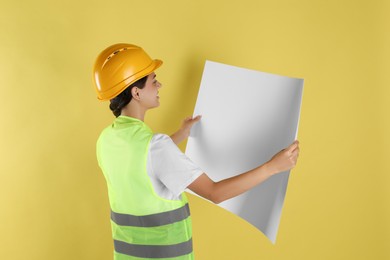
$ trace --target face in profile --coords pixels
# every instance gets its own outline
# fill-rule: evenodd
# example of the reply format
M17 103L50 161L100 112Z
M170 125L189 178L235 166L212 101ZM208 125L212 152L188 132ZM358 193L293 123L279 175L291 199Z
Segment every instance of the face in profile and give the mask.
M138 90L139 95L141 104L147 109L148 109L160 106L159 97L159 90L162 86L155 76L157 75L153 72L153 73L149 74L146 81L144 88Z

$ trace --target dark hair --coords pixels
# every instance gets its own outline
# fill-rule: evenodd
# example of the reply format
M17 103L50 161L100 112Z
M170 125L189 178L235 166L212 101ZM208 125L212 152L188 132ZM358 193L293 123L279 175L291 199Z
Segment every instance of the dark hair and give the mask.
M121 112L122 109L131 101L132 97L131 91L133 87L137 87L141 89L143 89L145 85L148 76L145 76L132 84L129 86L122 92L117 96L114 98L110 100L110 104L109 107L110 109L116 117L120 116Z

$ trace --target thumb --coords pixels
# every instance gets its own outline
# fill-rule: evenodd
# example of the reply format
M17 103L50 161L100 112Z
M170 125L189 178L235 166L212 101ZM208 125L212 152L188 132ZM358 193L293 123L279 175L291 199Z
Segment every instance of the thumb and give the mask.
M198 115L192 119L197 122L198 121L200 120L202 116L201 115Z

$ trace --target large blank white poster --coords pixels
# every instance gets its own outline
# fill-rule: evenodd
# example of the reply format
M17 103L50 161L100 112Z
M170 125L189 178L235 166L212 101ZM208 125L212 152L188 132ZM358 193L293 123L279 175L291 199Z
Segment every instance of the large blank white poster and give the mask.
M296 139L303 87L303 80L276 75L232 66L214 62L206 61L199 92L195 108L194 115L202 115L202 119L192 128L186 149L186 154L207 173L209 177L216 181L228 178L250 170L266 162L276 153L288 146ZM289 176L289 171L275 175L251 190L218 205L244 219L259 229L274 243L276 238Z

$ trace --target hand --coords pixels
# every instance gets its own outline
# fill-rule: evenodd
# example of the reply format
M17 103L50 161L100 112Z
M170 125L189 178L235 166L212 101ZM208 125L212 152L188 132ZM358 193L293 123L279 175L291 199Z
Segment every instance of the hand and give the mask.
M272 157L270 161L267 162L267 166L268 166L272 174L274 174L286 171L291 169L296 166L297 161L299 154L299 143L300 142L296 141L289 146L276 154Z
M185 139L189 137L192 126L201 119L201 116L199 115L195 117L187 117L183 120L181 128L171 136L172 139L175 144L178 144L185 140Z
M187 117L183 120L182 125L179 131L183 131L182 132L184 135L184 139L189 137L192 126L196 123L201 119L201 115L199 115L195 117Z

